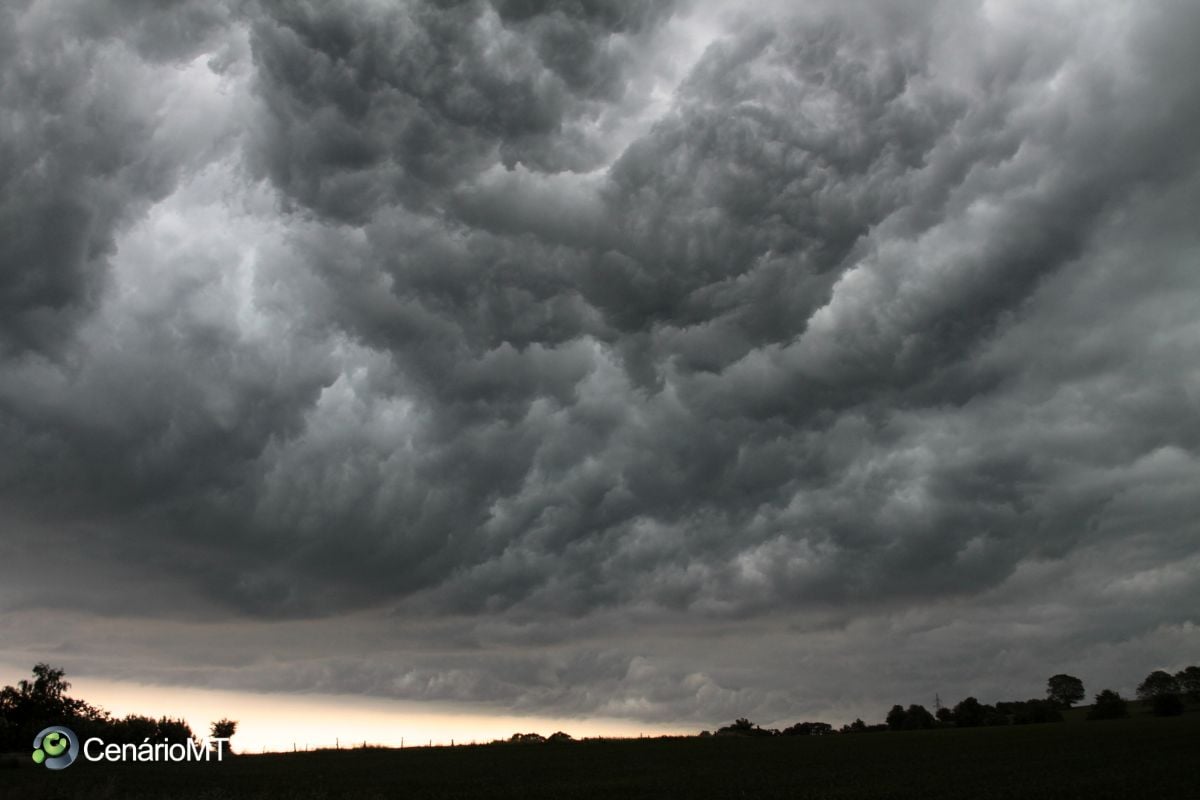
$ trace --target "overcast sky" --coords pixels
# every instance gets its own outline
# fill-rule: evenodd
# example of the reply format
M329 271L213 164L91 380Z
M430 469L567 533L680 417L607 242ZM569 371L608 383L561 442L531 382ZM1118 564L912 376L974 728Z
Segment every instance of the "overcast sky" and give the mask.
M78 677L243 691L340 693L463 705L480 713L614 717L700 729L744 715L765 724L881 717L892 703L1037 697L1055 671L1128 692L1148 671L1200 662L1200 4L1193 2L786 2L267 0L9 0L0 9L0 661L23 667L47 659Z

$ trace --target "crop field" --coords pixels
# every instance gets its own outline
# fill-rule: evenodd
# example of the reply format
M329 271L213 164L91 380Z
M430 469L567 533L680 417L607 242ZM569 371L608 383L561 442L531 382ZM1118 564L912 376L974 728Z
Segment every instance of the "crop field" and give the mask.
M26 757L6 756L0 770L1 800L184 798L219 800L230 798L809 798L1200 798L1200 712L1167 719L1140 717L1115 721L809 737L613 740L553 744L350 750L240 756L218 764L103 764L80 762L58 774L39 767Z

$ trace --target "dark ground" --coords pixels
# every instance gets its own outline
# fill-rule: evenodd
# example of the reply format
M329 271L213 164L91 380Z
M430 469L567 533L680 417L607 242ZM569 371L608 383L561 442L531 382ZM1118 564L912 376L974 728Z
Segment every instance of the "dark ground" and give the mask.
M1125 720L971 729L756 739L699 739L598 741L561 744L350 750L238 757L219 764L99 764L81 761L59 774L34 765L27 755L7 757L0 767L0 800L183 798L213 800L228 798L690 798L1168 798L1200 798L1200 712L1162 719L1143 716Z

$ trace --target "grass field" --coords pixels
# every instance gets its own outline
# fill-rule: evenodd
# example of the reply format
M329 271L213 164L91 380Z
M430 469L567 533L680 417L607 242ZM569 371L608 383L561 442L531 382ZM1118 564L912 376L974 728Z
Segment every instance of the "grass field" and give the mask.
M731 738L578 742L569 744L350 750L238 757L219 764L98 764L81 761L59 774L34 765L28 758L11 757L0 771L0 799L9 800L181 798L220 800L230 798L717 798L1200 798L1200 712L1172 719L1149 718L997 728L756 739Z

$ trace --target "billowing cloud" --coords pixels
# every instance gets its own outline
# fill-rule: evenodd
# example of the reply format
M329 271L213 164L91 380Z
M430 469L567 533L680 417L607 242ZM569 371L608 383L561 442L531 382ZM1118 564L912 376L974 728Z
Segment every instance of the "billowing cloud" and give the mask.
M13 521L3 536L12 652L54 648L27 619L98 614L144 659L143 679L257 689L342 691L569 713L705 721L741 714L869 713L873 701L918 701L933 690L1035 693L1046 669L1088 669L1114 683L1196 644L1196 530L1200 443L1196 254L1200 85L1190 52L1200 17L1188 4L954 3L768 5L751 17L708 3L391 2L179 4L151 10L56 1L6 9L0 102L4 112L0 266L0 502ZM84 669L126 676L127 663L76 623L72 647ZM237 663L220 665L184 642L229 636ZM66 552L55 592L37 565L41 546ZM1034 644L1054 665L1016 656L999 672L983 662Z

